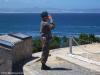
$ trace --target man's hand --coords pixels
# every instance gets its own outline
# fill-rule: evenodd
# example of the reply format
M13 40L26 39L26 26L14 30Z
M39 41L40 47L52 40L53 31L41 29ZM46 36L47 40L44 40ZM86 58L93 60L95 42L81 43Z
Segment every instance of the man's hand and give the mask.
M48 19L51 21L53 21L53 20L51 15L48 15Z
M43 40L46 41L46 37L42 37Z
M48 19L49 19L51 23L50 28L52 30L55 28L53 19L51 15L48 15Z

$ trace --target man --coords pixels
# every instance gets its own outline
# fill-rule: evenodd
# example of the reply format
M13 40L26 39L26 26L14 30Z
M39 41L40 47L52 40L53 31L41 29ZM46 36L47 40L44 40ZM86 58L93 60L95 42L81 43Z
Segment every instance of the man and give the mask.
M3 62L2 59L0 59L0 66Z
M40 33L43 45L42 49L41 62L42 63L41 70L48 70L51 68L47 66L46 64L47 58L48 60L49 51L49 47L52 40L52 36L51 31L52 30L55 28L53 19L52 18L48 13L49 12L42 12L41 14L42 20L41 24ZM48 24L48 22L46 21L50 20L50 24Z

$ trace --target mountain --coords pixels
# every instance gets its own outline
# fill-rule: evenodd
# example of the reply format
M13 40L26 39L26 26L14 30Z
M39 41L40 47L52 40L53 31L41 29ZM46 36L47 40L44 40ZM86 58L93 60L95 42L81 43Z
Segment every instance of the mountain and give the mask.
M65 9L67 10L63 9L51 8L41 8L35 7L33 8L18 8L20 9L16 8L18 9L5 8L0 8L0 13L39 13L43 11L47 11L51 13L100 13L100 9Z
M36 8L24 8L16 9L6 8L4 9L0 8L0 13L9 13L14 12L19 13L23 12L21 13L25 12L24 13L26 12L27 13L39 13L43 11L47 11L53 13L59 13L60 12L61 13L65 11L62 9L50 8L40 8L34 7Z

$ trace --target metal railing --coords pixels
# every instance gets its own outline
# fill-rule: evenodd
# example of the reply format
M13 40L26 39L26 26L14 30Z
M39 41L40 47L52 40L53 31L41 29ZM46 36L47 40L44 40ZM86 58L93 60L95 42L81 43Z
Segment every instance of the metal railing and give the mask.
M72 43L72 41L74 41L78 48L85 52L89 54L100 54L100 52L90 52L83 47L81 46L80 48L80 44L75 40L76 39L72 37L74 36L70 35L69 42L70 51L69 49L70 54L73 54L72 46L73 48Z

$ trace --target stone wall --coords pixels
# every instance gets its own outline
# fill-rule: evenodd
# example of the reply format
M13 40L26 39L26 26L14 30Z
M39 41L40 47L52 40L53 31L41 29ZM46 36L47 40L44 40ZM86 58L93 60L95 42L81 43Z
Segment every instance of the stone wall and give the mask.
M12 70L12 54L11 49L8 49L0 46L0 58L2 62L0 66L0 72L1 74L0 75L4 73L11 72Z
M32 56L32 37L26 38L27 39L22 39L15 37L7 35L3 36L0 36L0 40L2 40L7 41L13 44L13 47L9 48L0 44L0 59L2 62L0 65L0 72L12 72L13 63L14 64L15 64L23 60L24 59L26 59Z

